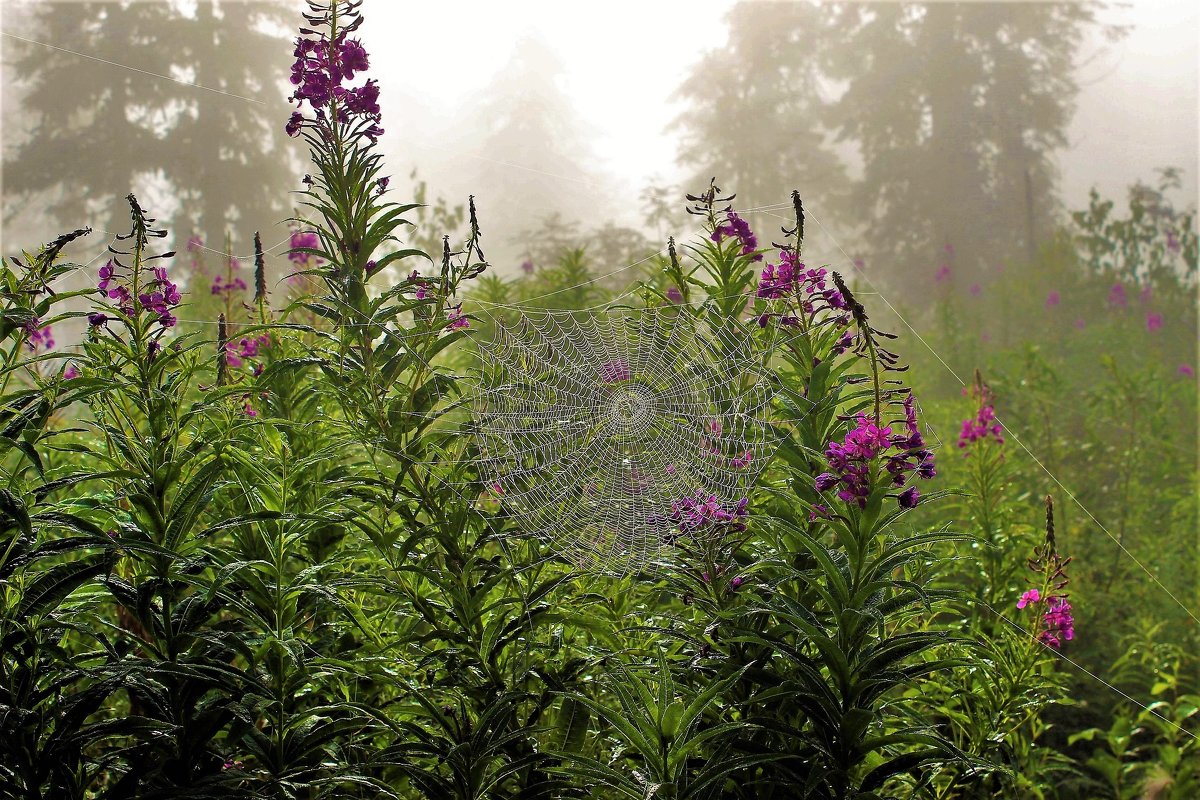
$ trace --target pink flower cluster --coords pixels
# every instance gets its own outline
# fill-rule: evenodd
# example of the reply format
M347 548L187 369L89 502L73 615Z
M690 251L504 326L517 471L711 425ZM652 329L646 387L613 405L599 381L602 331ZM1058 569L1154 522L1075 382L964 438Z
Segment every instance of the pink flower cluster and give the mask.
M936 474L932 451L927 450L917 422L914 401L911 393L904 401L906 434L893 434L890 426L882 427L862 413L857 416L856 427L849 432L843 442L830 441L824 454L832 471L819 474L815 480L816 491L823 492L839 486L837 496L846 503L854 502L864 509L871 491L871 464L878 457L886 457L885 469L891 476L892 486L903 487L914 472L921 479L930 479ZM920 494L915 486L910 486L897 497L901 507L910 508L917 506Z
M981 406L975 417L963 420L958 443L958 448L965 448L976 441L992 439L998 444L1004 444L1001 424L996 419L994 409L989 403Z
M111 259L99 269L98 274L100 281L97 288L106 295L109 299L116 300L120 312L127 317L132 318L134 311L132 300L132 295L128 288L116 282L116 263Z
M41 326L39 318L35 318L23 326L27 336L26 346L32 351L44 350L48 351L53 349L56 343L53 337L50 325Z
M294 51L295 60L291 72L291 83L297 87L291 99L301 106L307 101L317 112L318 120L323 120L323 108L335 100L337 104L337 117L339 122L348 122L353 114L371 123L362 133L373 141L384 132L377 124L381 118L378 83L373 79L356 88L348 88L344 84L369 67L368 55L359 40L347 38L341 33L333 43L326 38L315 40L298 37ZM294 111L284 129L289 136L296 136L306 121L301 111Z
M993 394L977 370L974 383L969 390L965 386L962 391L963 396L971 395L978 403L978 409L974 417L963 420L957 445L961 450L978 441L992 440L998 445L1004 444L1003 429L995 415Z
M144 287L150 291L139 292L138 301L143 309L157 315L159 323L166 328L173 327L177 321L171 311L182 299L177 287L168 277L165 267L155 267L152 271L153 279ZM116 263L110 259L97 273L101 280L97 287L110 299L116 300L121 313L131 319L136 312L130 289L126 286L117 282ZM108 319L102 314L89 314L89 323L95 326L102 324Z
M630 366L627 362L620 360L606 362L600 365L599 372L599 376L601 381L606 384L611 384L626 381L631 379L631 370Z
M779 264L768 263L761 274L757 292L759 298L770 300L795 297L799 300L799 308L805 315L810 316L823 309L846 310L846 303L840 292L827 284L828 272L823 268L806 268L793 251L784 249L780 253ZM772 316L779 316L781 324L788 326L799 324L799 318L789 315L775 315L763 313L758 320L760 327L765 327ZM848 323L848 317L840 322Z
M1044 600L1045 611L1042 616L1043 629L1038 636L1040 641L1050 647L1057 649L1065 642L1074 639L1074 623L1071 605L1065 596L1057 595L1049 595ZM1044 602L1039 589L1030 589L1023 594L1017 603L1017 609L1023 609L1032 604L1036 605Z
M745 256L753 254L753 261L762 261L762 254L756 254L757 246L757 237L751 230L747 222L740 217L736 212L729 210L726 214L725 222L717 226L710 236L713 241L719 243L725 238L734 237L741 243L741 255Z
M214 280L211 286L211 293L214 295L229 295L235 292L241 292L247 290L247 285L243 279L235 275L233 277L223 280L219 274ZM240 260L231 256L229 263L231 273L240 270Z
M428 283L420 278L420 274L417 270L413 270L409 277L409 282L416 286L415 298L418 300L423 300L427 298L429 290Z
M265 334L261 334L253 338L242 338L236 343L232 341L226 342L226 363L231 367L237 368L243 366L245 360L256 358L259 354L260 349L270 347L270 338ZM254 374L259 375L262 370L262 364L254 364Z
M453 330L469 328L470 322L468 318L462 313L461 308L461 302L448 308L448 329Z
M1120 283L1114 283L1110 289L1108 295L1108 303L1112 308L1121 309L1125 309L1128 303L1126 290L1124 285Z
M310 253L299 251L297 248L320 249L320 241L318 235L313 232L304 232L297 230L292 232L290 239L290 248L287 257L300 268L306 268L312 260L319 264L321 260Z
M158 316L160 324L166 328L173 327L177 321L171 312L172 308L181 302L181 296L175 284L168 278L165 267L155 267L153 271L154 279L149 287L152 291L139 293L139 300L143 308Z
M669 520L678 526L681 533L687 535L716 526L722 526L733 532L743 532L746 527L743 520L747 517L748 498L743 498L731 509L726 508L715 495L705 495L703 491L698 491L695 496L672 501Z

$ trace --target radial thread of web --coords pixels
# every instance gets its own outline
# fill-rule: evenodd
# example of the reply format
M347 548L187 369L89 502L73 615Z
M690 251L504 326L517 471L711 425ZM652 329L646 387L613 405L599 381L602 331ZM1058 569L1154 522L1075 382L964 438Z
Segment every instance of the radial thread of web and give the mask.
M538 536L578 567L611 574L627 574L670 559L672 502L701 496L731 507L747 495L778 442L766 420L774 385L755 357L752 338L736 320L715 326L675 309L646 309L622 313L532 312L498 328L494 341L480 346L481 382L475 403L483 480L526 535Z

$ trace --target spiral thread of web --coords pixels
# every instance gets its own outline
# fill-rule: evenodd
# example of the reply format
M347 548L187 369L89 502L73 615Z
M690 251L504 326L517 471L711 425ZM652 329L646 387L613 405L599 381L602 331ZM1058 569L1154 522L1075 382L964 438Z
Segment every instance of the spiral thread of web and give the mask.
M752 339L736 320L715 326L674 309L645 309L623 313L535 312L499 329L493 343L481 347L481 385L475 404L484 482L526 534L538 536L579 567L612 574L628 574L670 557L672 502L701 496L731 507L746 495L778 442L765 421L774 386L752 352Z

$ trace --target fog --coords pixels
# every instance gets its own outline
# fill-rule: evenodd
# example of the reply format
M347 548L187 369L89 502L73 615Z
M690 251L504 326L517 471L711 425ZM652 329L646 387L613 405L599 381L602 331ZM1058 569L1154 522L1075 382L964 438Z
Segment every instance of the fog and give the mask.
M385 159L401 193L412 170L428 184L428 198L458 203L475 194L495 267L508 272L527 247L518 236L556 210L587 232L608 221L642 230L654 239L679 231L648 223L641 192L655 185L682 204L682 192L702 189L697 176L717 175L719 185L761 205L787 203L786 191L758 198L769 187L797 187L846 251L910 264L916 251L893 252L856 238L875 224L874 210L861 200L876 190L860 143L871 131L837 137L831 129L812 135L826 144L839 173L823 177L812 165L750 153L773 178L761 186L741 186L720 168L742 156L726 145L722 163L680 158L696 99L678 92L710 53L705 81L762 65L739 66L725 49L730 43L731 2L614 2L590 9L573 3L532 2L412 4L367 0L362 8L369 23L360 31L381 86ZM121 4L5 1L2 8L4 176L0 175L4 214L0 242L6 253L44 241L60 230L88 223L105 230L124 214L117 200L131 188L141 191L169 224L202 223L204 239L219 243L225 230L244 249L255 226L277 231L305 168L299 146L282 135L290 45L280 38L273 52L221 43L190 65L186 42L197 33L180 28L160 42L153 19L139 27L84 29ZM1045 183L1033 186L1039 228L1086 204L1090 187L1118 201L1135 181L1154 182L1156 167L1174 166L1183 170L1176 202L1192 206L1197 192L1197 12L1193 3L1154 0L1098 10L1097 23L1079 24L1080 40L1057 63L1079 88L1061 128L1065 144L1044 143L1030 152L1045 153ZM79 90L92 100L103 97L106 83L127 89L123 124L147 130L158 124L162 148L149 166L133 163L143 151L120 152L122 139L90 134L112 124L88 116L68 87L86 75ZM285 21L301 12L302 3L176 3L138 3L188 17L207 14L226 26L271 5ZM792 54L818 50L820 30L807 37L806 4L752 3L760 19L798 14ZM795 92L814 91L819 101L836 101L853 79L829 74L812 83L794 78ZM216 146L222 130L271 142L253 160ZM927 239L971 240L963 229L972 221L933 219ZM958 16L969 21L983 10L1005 15L1046 5L969 3ZM30 89L31 64L60 68L53 93ZM176 120L200 113L224 119L187 136L174 135ZM860 44L825 41L824 59L867 59ZM268 184L280 203L240 206L249 185ZM782 123L771 119L739 119L751 131L769 133ZM252 54L254 75L236 86L234 65ZM954 69L950 50L936 54L927 74ZM45 130L66 125L79 129L75 138L46 138ZM1125 27L1124 35L1109 38L1101 25ZM262 133L237 121L253 113ZM259 82L272 71L278 93ZM872 9L923 8L880 3ZM285 33L261 20L250 26ZM71 110L55 120L54 105ZM171 162L192 165L172 174ZM221 86L205 86L206 71Z

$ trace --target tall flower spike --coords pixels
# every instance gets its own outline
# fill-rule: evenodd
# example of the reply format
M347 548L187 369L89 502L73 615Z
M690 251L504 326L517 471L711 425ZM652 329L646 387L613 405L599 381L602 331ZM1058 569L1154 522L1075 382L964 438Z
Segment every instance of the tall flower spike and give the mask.
M1018 603L1018 608L1024 608L1031 602L1036 603L1042 612L1041 630L1038 634L1039 641L1048 646L1057 649L1065 642L1074 638L1074 620L1067 594L1062 591L1070 581L1065 571L1072 559L1063 557L1058 553L1055 537L1052 497L1046 496L1046 525L1045 538L1042 544L1034 548L1033 555L1028 561L1029 568L1040 576L1044 594L1035 590L1027 591Z
M1047 495L1045 499L1046 517L1045 532L1046 546L1051 554L1057 555L1055 535L1053 504L1052 495Z
M256 231L254 235L255 257L255 272L254 276L255 288L254 302L259 306L261 311L266 299L267 292L265 270L265 260L259 232Z
M804 235L804 226L805 218L802 201L798 190L793 190L791 197L793 205L796 222L795 228L790 230L784 227L783 231L786 236L796 236L795 253L797 258L801 257Z
M226 319L224 313L220 313L218 320L217 365L217 386L222 386L226 384L227 380L227 358L228 336Z

